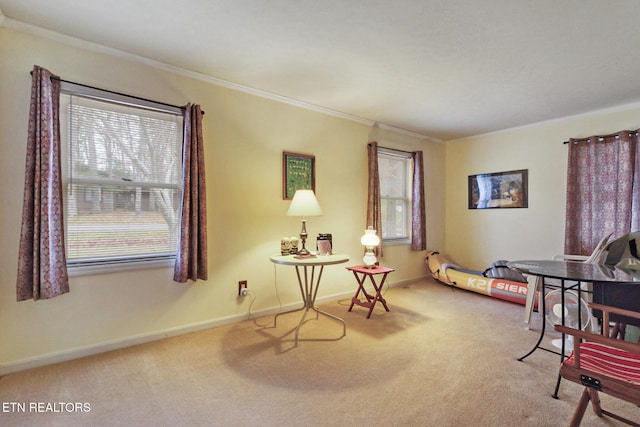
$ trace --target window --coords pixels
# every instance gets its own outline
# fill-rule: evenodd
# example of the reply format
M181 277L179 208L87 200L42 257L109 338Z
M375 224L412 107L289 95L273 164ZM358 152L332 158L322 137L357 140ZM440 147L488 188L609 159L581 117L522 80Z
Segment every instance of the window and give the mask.
M182 110L96 90L90 89L63 82L60 111L61 119L61 139L63 158L63 184L65 191L65 224L67 264L70 270L79 267L132 266L142 262L170 261L175 259L180 214L182 167Z
M380 181L381 214L382 220L382 237L384 241L409 242L411 238L411 189L412 159L411 154L382 148L378 148L378 165Z

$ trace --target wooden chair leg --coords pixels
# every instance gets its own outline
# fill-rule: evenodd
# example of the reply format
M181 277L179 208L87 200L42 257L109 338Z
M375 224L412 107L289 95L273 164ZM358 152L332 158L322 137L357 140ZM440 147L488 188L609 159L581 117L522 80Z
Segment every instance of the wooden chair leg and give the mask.
M589 387L585 387L574 413L570 423L570 427L579 427L590 399L590 394Z
M600 402L599 395L597 390L589 387L585 388L589 393L594 413L599 417L602 417L602 410Z

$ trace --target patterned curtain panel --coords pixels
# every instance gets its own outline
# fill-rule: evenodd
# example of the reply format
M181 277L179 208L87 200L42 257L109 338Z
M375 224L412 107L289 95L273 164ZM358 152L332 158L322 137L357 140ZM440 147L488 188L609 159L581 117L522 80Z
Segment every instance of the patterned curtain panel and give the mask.
M368 144L368 194L367 211L366 226L373 226L379 236L382 236L382 222L381 209L380 186L380 182L378 166L378 146L376 142L372 142ZM383 252L382 245L378 245L374 250L374 254L378 257L383 257Z
M60 156L59 110L60 90L60 81L45 69L35 66L32 72L32 82L28 132L23 210L19 250L17 289L17 300L35 300L51 298L69 292L69 283L66 265Z
M638 211L640 210L640 180L638 131L622 131L612 135L591 137L584 139L573 139L569 141L566 208L565 243L565 253L589 255L603 236L613 233L614 238L639 229Z
M202 127L202 111L199 105L188 104L185 110L184 120L183 165L181 220L177 255L174 270L174 281L184 284L188 280L197 281L197 279L207 280L208 274L207 231L205 167Z
M414 167L413 174L412 197L412 236L411 249L417 251L426 250L426 220L425 215L424 184L423 155L422 151L413 152Z

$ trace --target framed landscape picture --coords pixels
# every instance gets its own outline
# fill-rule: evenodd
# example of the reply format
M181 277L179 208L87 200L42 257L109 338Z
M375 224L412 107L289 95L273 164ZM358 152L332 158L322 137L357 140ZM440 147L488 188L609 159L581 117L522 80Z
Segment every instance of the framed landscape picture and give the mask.
M468 209L515 208L528 208L528 170L515 170L511 171L473 175L468 177Z
M283 152L283 200L291 200L296 190L303 189L312 189L315 193L315 156L289 152Z

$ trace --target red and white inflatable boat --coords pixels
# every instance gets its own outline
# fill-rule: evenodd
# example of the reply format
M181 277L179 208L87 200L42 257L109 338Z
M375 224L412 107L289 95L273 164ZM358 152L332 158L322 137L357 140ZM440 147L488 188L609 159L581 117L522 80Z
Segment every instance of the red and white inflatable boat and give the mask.
M444 284L515 303L525 305L528 289L528 284L525 277L514 271L509 270L505 267L500 267L492 271L492 267L488 268L484 273L479 271L467 270L460 267L453 263L437 251L428 252L425 262L434 279ZM495 277L500 274L496 272L497 270L501 270L510 278Z

